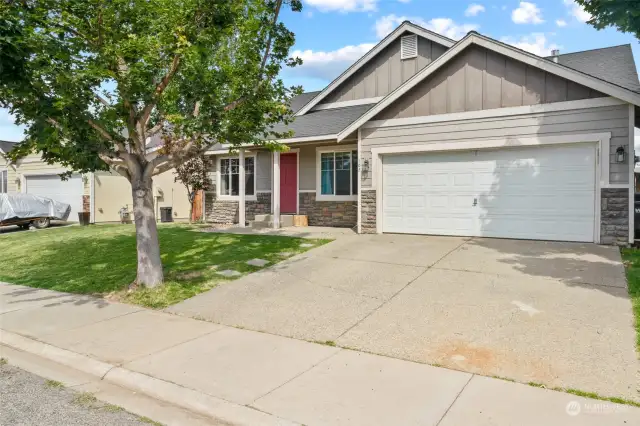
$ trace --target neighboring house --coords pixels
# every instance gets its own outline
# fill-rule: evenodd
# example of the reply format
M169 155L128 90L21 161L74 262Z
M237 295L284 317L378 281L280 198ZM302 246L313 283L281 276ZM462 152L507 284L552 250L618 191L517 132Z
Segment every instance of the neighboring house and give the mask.
M124 207L132 213L132 200L131 187L127 179L114 172L99 172L84 174L73 174L68 180L61 180L59 175L67 170L61 166L47 164L37 155L30 155L19 160L14 164L9 163L4 156L13 148L15 142L0 141L0 192L24 192L51 198L71 205L70 221L78 221L78 212L91 212L91 223L120 222L119 210ZM190 207L185 186L174 181L175 176L172 170L154 178L156 213L163 207L171 207L174 220L189 220Z
M362 233L401 233L475 236L625 244L633 240L632 196L633 192L633 129L640 99L640 87L630 46L626 45L543 58L471 31L457 43L406 21L320 92L305 93L291 101L297 117L289 127L296 135L284 141L291 149L282 155L250 146L233 158L223 146L214 147L207 153L214 157L215 189L205 197L206 219L215 222L237 222L240 216L250 220L258 213L287 213L308 215L310 225L353 227ZM240 182L245 181L245 197L240 197Z
M4 141L0 141L0 193L15 192L15 167L12 166L6 156L13 148L15 144L14 142Z

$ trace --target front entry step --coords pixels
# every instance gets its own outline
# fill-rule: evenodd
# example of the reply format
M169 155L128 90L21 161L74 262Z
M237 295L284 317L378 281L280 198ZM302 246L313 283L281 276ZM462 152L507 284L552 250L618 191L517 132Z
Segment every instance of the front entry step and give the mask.
M252 228L262 228L273 227L273 215L269 214L264 215L256 215L255 220L251 223ZM294 215L280 215L280 227L292 227L294 224Z

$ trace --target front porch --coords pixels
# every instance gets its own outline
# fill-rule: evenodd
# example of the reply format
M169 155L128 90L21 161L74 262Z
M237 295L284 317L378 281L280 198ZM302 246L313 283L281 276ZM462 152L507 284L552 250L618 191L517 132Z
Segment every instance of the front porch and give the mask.
M357 172L357 146L351 143L312 142L303 144L292 144L287 152L271 152L264 149L248 147L231 156L227 150L210 151L212 167L208 173L213 184L211 190L205 193L204 216L206 221L217 224L236 224L241 228L252 224L257 215L272 215L271 226L277 230L283 226L279 219L281 215L306 215L310 227L326 227L355 228L357 224L358 185Z

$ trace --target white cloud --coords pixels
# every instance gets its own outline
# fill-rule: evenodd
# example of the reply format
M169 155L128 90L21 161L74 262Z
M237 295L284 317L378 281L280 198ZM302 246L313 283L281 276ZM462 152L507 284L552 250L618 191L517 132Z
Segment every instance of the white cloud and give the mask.
M592 16L582 8L582 6L576 3L572 0L564 0L564 3L568 9L570 14L576 19L581 22L585 22L591 19Z
M403 3L409 3L412 1L410 0L398 0L398 2Z
M529 23L534 24L540 24L544 22L541 11L535 3L525 2L524 1L519 3L519 7L512 11L512 22L519 24L525 24Z
M564 27L568 24L567 23L566 21L562 19L558 19L557 21L556 19L556 25L559 27Z
M364 43L357 45L349 45L333 51L329 51L297 50L292 53L292 57L300 57L303 61L302 65L289 71L306 77L323 79L324 80L332 80L346 69L353 63L375 46L375 43Z
M500 40L518 48L540 56L549 56L552 50L557 49L561 47L554 43L549 43L544 33L531 33L533 34L516 39L512 37L504 37Z
M377 20L374 27L378 38L383 38L390 33L399 25L404 21L407 20L437 33L456 40L461 38L467 33L478 28L476 24L458 24L449 18L435 18L425 22L422 18L415 17L397 16L394 14L383 17Z
M475 4L475 3L469 5L465 12L465 16L475 16L479 14L480 12L484 12L486 10L484 6L480 4Z
M342 12L356 12L373 11L377 10L377 4L378 0L305 0L305 3L312 7L314 7L322 12L331 12L335 11Z

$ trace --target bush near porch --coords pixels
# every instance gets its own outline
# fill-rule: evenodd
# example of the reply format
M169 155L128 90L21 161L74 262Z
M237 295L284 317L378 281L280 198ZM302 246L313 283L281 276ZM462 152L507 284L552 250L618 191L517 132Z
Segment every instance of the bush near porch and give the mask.
M177 225L159 226L159 236L166 283L159 289L138 289L128 292L128 285L134 281L136 274L136 241L133 225L96 225L86 227L75 226L39 231L11 232L0 236L0 281L16 284L65 292L95 295L153 308L163 308L208 290L224 282L261 269L247 264L248 260L259 258L270 262L267 266L285 259L281 253L297 254L330 241L273 236L244 235L200 232L197 226ZM215 272L227 269L235 270L243 275L227 279ZM311 243L313 247L301 247L301 243Z

